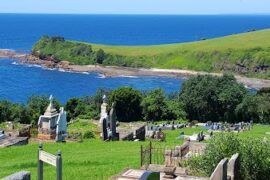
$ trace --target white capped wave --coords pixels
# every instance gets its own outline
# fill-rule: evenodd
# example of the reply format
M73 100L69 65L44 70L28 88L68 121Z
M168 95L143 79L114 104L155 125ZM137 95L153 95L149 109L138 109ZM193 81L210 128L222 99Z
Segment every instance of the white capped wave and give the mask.
M138 76L134 76L126 75L120 75L115 77L119 77L130 78L138 78Z
M88 76L89 72L79 72L82 74L87 74Z
M15 50L13 49L0 49L0 51L11 51L15 52Z
M98 77L96 78L100 78L103 79L107 77L103 74L98 74Z
M15 61L10 64L14 65L21 65L17 62Z

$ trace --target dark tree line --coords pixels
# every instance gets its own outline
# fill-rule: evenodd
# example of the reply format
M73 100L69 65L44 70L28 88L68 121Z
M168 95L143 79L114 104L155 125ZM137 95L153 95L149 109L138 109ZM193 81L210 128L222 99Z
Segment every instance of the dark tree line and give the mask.
M251 93L245 88L243 84L239 84L232 75L225 75L221 77L207 76L199 76L193 77L186 81L179 93L165 94L163 90L157 89L151 91L143 92L137 90L130 87L122 87L114 90L104 89L99 89L93 96L89 96L78 98L71 98L63 105L68 114L68 120L79 118L88 119L99 119L100 107L103 101L104 93L108 98L109 109L114 101L115 104L117 119L123 122L137 121L142 120L147 121L170 120L184 119L193 120L197 120L201 122L212 121L216 121L236 122L253 120L255 122L266 123L270 123L270 89L265 88L260 90L256 93ZM7 101L0 101L0 122L9 121L16 121L22 123L31 123L36 124L40 115L44 113L49 101L47 96L34 96L29 98L27 104L18 104ZM55 100L56 107L59 108L60 104L58 100Z

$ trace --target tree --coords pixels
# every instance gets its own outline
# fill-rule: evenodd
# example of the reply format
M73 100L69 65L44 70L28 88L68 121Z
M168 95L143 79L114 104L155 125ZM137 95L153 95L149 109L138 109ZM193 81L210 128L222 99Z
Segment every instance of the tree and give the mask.
M143 100L141 104L142 108L142 112L145 120L150 121L162 120L164 113L164 111L166 108L165 98L164 93L162 89L155 89L157 90L150 91Z
M104 59L105 59L106 55L104 51L101 49L99 49L96 53L96 63L101 64L102 64Z
M49 97L47 96L31 96L28 100L27 105L28 110L29 108L29 112L31 117L31 121L33 124L37 124L38 120L40 115L44 114L45 111L50 102L49 101ZM55 106L55 107L58 111L60 107L60 102L56 99L54 99L53 102Z
M103 96L105 95L107 99L108 99L112 91L112 90L104 88L99 88L101 89L98 89L93 97L95 109L99 112L101 111L101 105L103 102Z
M0 122L11 121L12 119L10 118L12 114L11 107L12 107L12 103L11 103L8 101L0 101Z
M92 52L92 47L88 45L80 44L75 46L70 50L71 57L72 56L82 56L84 57L91 56Z
M142 96L140 92L137 90L135 90L130 87L123 87L112 91L112 92L109 98L111 104L112 103L114 102L115 104L116 115L118 120L124 122L136 121L141 119L142 110L140 105L142 100Z
M243 100L237 107L235 111L239 118L240 119L243 121L248 121L252 120L257 123L270 123L270 96L265 93L261 93L261 91L260 90L257 94L247 95Z
M166 107L164 111L163 118L163 120L170 120L185 119L187 115L185 111L184 112L184 108L182 103L176 100L166 100L165 103L166 103Z
M247 93L247 91L243 85L238 83L235 78L231 75L223 75L222 77L218 77L207 75L199 76L193 77L188 80L184 83L179 97L184 106L184 108L187 113L188 118L194 120L205 121L209 120L214 121L228 121L232 122L237 120L234 110L235 110L236 106L242 102L242 100Z
M28 108L23 105L19 104L13 104L11 107L11 113L10 120L13 121L25 124L30 124L31 122L31 118L30 113L28 109Z
M78 115L80 115L83 110L84 112L85 107L81 105L83 104L81 103L80 99L76 98L72 98L68 100L65 106L65 110L67 111L67 120L70 121L71 119L75 119Z
M14 104L8 101L0 101L0 123L3 122L7 121L11 121L23 123L29 123L31 122L31 118L28 109L24 105L18 104Z

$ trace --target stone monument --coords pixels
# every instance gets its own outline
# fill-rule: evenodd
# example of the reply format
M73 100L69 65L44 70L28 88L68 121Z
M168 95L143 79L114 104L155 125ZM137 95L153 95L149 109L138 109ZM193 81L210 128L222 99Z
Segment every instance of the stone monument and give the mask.
M103 97L103 102L101 106L101 111L99 125L100 123L101 133L101 137L104 141L109 139L113 140L117 140L119 139L119 135L116 131L116 119L115 106L113 102L112 107L108 115L107 109L108 105L106 101L107 99L105 94Z
M116 131L116 119L115 106L115 102L114 104L113 102L112 107L110 111L109 117L110 121L110 129L112 133L112 140L117 140L119 139L119 135Z
M108 115L107 110L108 105L106 101L107 101L107 98L105 94L103 97L103 102L101 106L100 120L99 122L101 129L101 137L103 140L107 140L108 138L108 134L107 130L109 119Z
M49 99L51 101L50 102L44 114L39 117L38 126L38 139L45 140L54 140L58 142L63 141L64 141L65 138L67 134L67 127L66 112L65 112L63 107L60 108L60 112L57 112L57 111L54 106L53 101L53 96L51 95Z

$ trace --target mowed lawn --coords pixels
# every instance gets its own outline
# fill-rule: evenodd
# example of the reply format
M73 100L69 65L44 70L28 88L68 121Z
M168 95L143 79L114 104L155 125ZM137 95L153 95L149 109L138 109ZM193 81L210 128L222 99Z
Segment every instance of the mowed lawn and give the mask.
M94 179L108 179L122 170L127 167L138 168L140 167L140 148L141 142L103 142L99 140L89 140L82 143L70 142L65 144L61 143L48 143L44 144L44 150L51 153L55 154L58 149L62 151L63 163L63 179ZM0 150L0 178L21 170L27 170L32 172L32 179L37 179L37 155L38 143L32 143L25 146L5 148ZM56 175L55 167L44 165L44 179L55 179Z
M63 179L87 180L92 179L110 179L112 176L117 174L125 168L129 167L132 168L140 168L140 145L147 145L150 141L142 142L103 142L98 139L94 140L85 140L81 143L77 142L59 143L44 143L44 150L46 151L55 154L58 149L62 151L63 163ZM30 143L29 145L23 146L13 147L0 149L0 178L21 170L27 170L32 172L32 179L37 179L37 155L38 143ZM158 143L154 141L154 145L156 144L171 147L175 145L181 145L184 141L177 138L181 131L188 135L199 132L202 130L206 133L206 129L199 127L196 128L188 128L171 131L165 131L166 135L166 142ZM240 137L247 138L262 138L267 137L270 141L270 135L265 134L270 131L270 125L255 125L251 131L247 131L239 134ZM44 169L44 180L55 179L56 175L55 168L45 164Z

